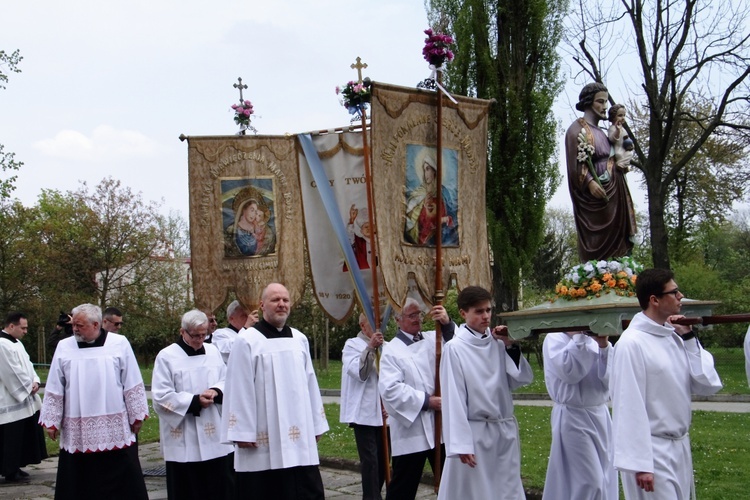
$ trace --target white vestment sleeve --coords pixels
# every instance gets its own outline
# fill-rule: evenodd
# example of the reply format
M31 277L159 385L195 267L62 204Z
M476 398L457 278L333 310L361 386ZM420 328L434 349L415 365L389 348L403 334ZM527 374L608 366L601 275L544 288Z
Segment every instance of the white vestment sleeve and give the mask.
M307 378L313 421L315 435L319 436L328 431L329 428L316 375L314 370L309 348L309 342L306 336L300 333L299 337L304 346L305 358L305 369Z
M155 361L152 379L152 388L153 406L160 419L165 421L171 428L178 428L182 422L193 399L194 395L188 392L180 392L176 391L172 369L170 365L169 356L160 352Z
M389 417L399 420L402 424L408 427L420 416L425 399L425 392L414 388L405 383L404 374L398 364L398 360L390 354L389 350L384 349L381 359L378 387ZM433 341L428 338L423 341Z
M58 357L54 355L50 368L44 390L44 396L39 422L44 428L50 428L61 429L64 407L65 381L64 373Z
M131 346L129 342L125 341L122 345L122 351L123 365L121 368L121 381L123 388L123 396L128 416L130 425L137 421L142 421L149 417L147 397L141 373Z
M638 351L638 346L630 344L626 346L617 344L619 348L616 354L611 391L611 396L613 403L613 441L615 445L614 466L618 469L634 472L654 472L652 437L649 417L646 410L647 406L645 399L645 375L647 371L643 358Z
M463 454L474 454L474 438L472 430L469 424L467 403L468 399L467 388L462 366L455 352L453 344L449 342L445 345L443 355L441 359L440 374L442 402L442 412L444 421L443 430L443 438L445 443L447 456L453 456Z
M256 368L251 346L243 337L234 342L232 355L228 360L223 405L221 430L222 434L222 442L257 442L257 409L255 379Z
M505 357L505 364L506 372L509 388L511 391L523 386L530 384L533 380L533 372L529 363L523 355L520 356L519 365L518 367L504 348L501 350ZM503 342L498 340L495 342Z
M715 369L714 365L713 356L701 346L697 338L694 338L684 341L691 377L691 393L699 395L711 395L717 392L723 387L719 376Z
M586 336L582 334L575 334L571 341L560 335L548 335L543 344L543 356L546 369L567 384L577 384L588 374L597 359L596 354L586 348Z
M20 403L26 400L31 393L32 387L35 380L31 377L28 369L23 359L20 351L13 349L12 345L7 346L3 345L0 349L0 381L6 388L12 397ZM10 342L3 340L3 344L10 344Z

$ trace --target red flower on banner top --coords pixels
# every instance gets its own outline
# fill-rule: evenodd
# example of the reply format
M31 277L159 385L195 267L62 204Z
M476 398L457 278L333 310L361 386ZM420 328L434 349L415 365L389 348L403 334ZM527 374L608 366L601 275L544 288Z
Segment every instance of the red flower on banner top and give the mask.
M439 33L435 33L432 29L426 29L424 32L427 36L423 50L423 54L424 58L428 63L436 68L441 68L446 61L451 62L454 57L454 53L449 49L450 45L454 44L454 40L451 36Z
M254 112L253 106L250 100L246 100L238 104L234 104L230 107L235 111L234 122L239 125L244 125L248 128L250 121L250 117Z

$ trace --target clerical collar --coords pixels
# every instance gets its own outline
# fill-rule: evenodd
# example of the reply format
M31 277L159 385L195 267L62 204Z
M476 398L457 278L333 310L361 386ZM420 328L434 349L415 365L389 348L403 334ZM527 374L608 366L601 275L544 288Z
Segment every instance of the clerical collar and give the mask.
M470 331L472 334L478 338L482 339L487 337L487 334L484 332L480 332L475 330L467 325L466 324L466 329Z
M176 344L181 347L188 356L205 355L205 347L203 346L197 350L193 348L185 342L181 335L177 340Z
M239 333L239 329L234 326L231 323L230 325L229 323L228 328L234 331L235 333Z
M407 346L412 344L418 340L413 339L416 335L415 333L414 335L404 332L403 330L399 329L396 336L402 340ZM421 340L425 337L421 336L421 332L419 332L420 336L419 340Z
M80 338L77 336L75 337L79 348L83 348L100 347L104 345L107 336L109 332L102 329L99 336L93 341L89 343L89 342L78 340Z
M0 332L0 338L4 338L9 340L14 343L19 341L17 339L9 334L3 330L4 331Z
M286 325L280 330L266 321L265 319L261 319L261 320L253 326L260 332L268 339L285 338L289 338L293 337L290 326Z

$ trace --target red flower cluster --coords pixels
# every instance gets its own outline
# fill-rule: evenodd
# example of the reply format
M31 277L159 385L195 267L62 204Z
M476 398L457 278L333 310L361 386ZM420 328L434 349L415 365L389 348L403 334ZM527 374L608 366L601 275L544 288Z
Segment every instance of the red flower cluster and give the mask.
M442 66L446 60L449 62L453 60L454 56L453 52L448 47L453 44L454 40L451 36L438 33L434 33L432 29L428 29L424 31L427 36L423 50L424 59L437 68Z

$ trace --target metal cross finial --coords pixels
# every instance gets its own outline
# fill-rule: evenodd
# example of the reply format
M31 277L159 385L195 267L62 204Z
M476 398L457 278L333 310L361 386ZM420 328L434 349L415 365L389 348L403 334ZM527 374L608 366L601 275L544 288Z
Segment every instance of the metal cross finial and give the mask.
M249 87L245 84L244 86L242 83L242 78L238 76L238 83L233 84L233 87L239 89L240 96L240 100L242 103L243 99L243 92L242 94L243 89L247 89Z
M362 73L362 69L369 67L366 63L362 64L360 56L356 58L356 63L351 64L351 68L357 70L358 74L358 83L362 83L363 82Z

